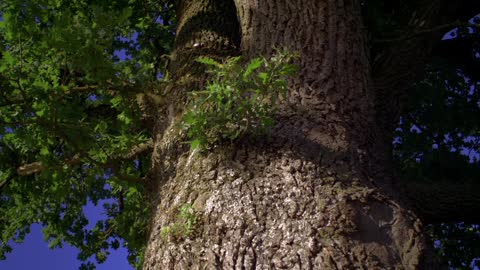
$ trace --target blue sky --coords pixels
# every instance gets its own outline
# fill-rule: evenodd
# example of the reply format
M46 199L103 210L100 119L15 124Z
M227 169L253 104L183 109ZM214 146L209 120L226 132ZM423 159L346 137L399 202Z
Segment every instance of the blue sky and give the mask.
M5 261L0 260L0 270L75 270L79 268L81 262L77 260L78 249L65 244L62 248L52 250L48 248L48 243L43 240L43 235L41 231L42 227L35 223L31 228L31 232L26 238L25 242L21 244L13 244L13 252L8 254ZM134 268L127 262L127 251L123 248L116 250L111 250L111 254L105 263L97 266L97 270L131 270ZM85 208L85 212L90 221L90 224L93 224L102 217L102 211L101 202L98 207L90 203Z

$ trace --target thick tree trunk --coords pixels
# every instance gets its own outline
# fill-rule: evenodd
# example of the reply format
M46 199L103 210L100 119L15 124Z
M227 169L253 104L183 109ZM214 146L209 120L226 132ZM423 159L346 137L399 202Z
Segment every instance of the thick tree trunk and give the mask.
M300 53L300 74L292 80L289 98L283 101L281 112L277 116L277 125L268 138L246 138L235 145L220 147L206 154L193 154L182 150L179 132L174 126L180 110L171 104L170 117L159 118L151 178L158 184L144 269L425 269L427 246L419 221L394 192L389 147L375 118L374 101L365 35L361 20L360 7L356 1L310 0L280 0L272 1L236 0L235 4L241 28L241 51L245 56L270 55L274 47L285 47ZM199 54L212 54L223 47L232 53L236 45L235 23L216 29L212 25L221 25L236 18L232 4L224 0L191 1L180 2L176 48L176 64L171 67L180 82L169 88L175 96L187 90L180 77L198 77L181 71ZM178 215L180 207L192 203L198 221L190 234L170 235L164 229L187 222ZM209 23L199 24L203 19Z

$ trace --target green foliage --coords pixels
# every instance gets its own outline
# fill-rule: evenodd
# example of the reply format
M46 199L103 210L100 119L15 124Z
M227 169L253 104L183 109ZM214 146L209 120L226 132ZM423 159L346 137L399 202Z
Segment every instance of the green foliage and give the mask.
M478 82L466 78L456 71L442 71L428 74L423 80L416 84L415 90L412 90L410 102L397 130L398 140L394 145L396 153L398 169L409 179L445 181L451 179L455 179L460 182L469 180L480 169L477 162L469 162L474 156L468 157L469 152L475 153L478 149L480 125L478 117L480 113L480 93L475 90L479 86Z
M444 70L440 72L430 73L412 89L412 98L396 132L397 138L394 146L397 171L406 179L412 181L450 181L454 178L457 183L468 183L478 180L472 177L480 173L479 153L480 138L479 134L480 122L478 116L480 112L480 101L479 82L465 77L456 70ZM436 240L436 249L438 254L446 260L452 269L475 269L474 266L480 267L479 255L480 247L480 225L462 223L460 224L434 224L430 226L431 237Z
M409 94L409 101L396 131L396 138L394 146L396 169L403 178L410 181L453 181L470 184L477 180L480 172L480 125L480 83L477 69L472 69L467 73L461 59L456 59L456 65L452 65L449 59L443 59L437 56L429 65L424 78L413 87ZM431 237L436 240L436 249L438 253L449 265L451 269L473 269L480 267L479 255L480 251L480 228L479 224L456 223L452 224L434 224L430 226ZM480 40L479 33L472 30L467 38L471 40ZM474 57L476 48L472 47L471 51L461 52ZM474 61L478 61L478 57Z
M286 79L296 73L296 67L291 62L297 55L284 51L280 51L270 59L260 57L252 59L248 64L242 65L240 57L227 58L222 64L211 58L200 58L196 61L209 66L209 71L213 77L204 90L191 92L188 106L183 118L183 127L191 141L191 149L204 149L220 142L236 140L248 132L256 134L266 133L274 124L274 114L277 109L277 102L280 97L287 95L288 85Z
M191 204L185 204L179 209L179 213L177 217L179 221L172 224L168 226L163 227L161 230L161 236L166 239L169 238L173 241L177 241L181 239L189 237L193 235L198 225L199 219L198 214L195 210Z
M109 248L117 249L121 245L128 247L130 263L140 266L146 239L146 231L149 214L145 190L140 180L148 167L148 159L144 157L128 160L122 158L133 146L148 140L151 136L139 120L141 115L136 100L136 95L158 84L157 74L165 72L164 67L173 39L173 9L169 1L151 1L121 0L117 1L57 0L37 0L28 1L6 0L0 2L0 83L0 260L12 251L10 241L22 242L34 222L44 226L43 233L51 248L61 247L66 242L80 249L79 259L86 261L93 257L101 264L107 257ZM83 208L89 202L105 205L105 219L90 227ZM40 161L43 169L39 173L24 175L16 173L18 167ZM89 261L81 268L94 269ZM138 179L138 184L130 183L124 179Z
M435 246L437 253L447 261L451 269L461 270L476 269L480 266L480 262L478 257L480 253L480 226L477 224L466 224L462 222L457 224L438 224L430 227L430 234L436 241Z

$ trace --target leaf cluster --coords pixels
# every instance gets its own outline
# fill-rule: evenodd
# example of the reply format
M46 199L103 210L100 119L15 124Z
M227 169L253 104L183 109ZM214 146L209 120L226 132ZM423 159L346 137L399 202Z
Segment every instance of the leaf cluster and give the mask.
M190 237L195 231L198 225L199 219L198 213L195 210L191 204L185 204L180 207L179 212L177 218L179 221L172 224L168 226L163 227L161 230L161 235L164 239L170 237L173 241L177 241L183 238Z
M438 255L444 258L447 262L451 269L463 270L476 269L480 268L480 261L479 257L480 251L480 227L478 224L467 224L462 222L455 224L439 224L434 226L430 226L430 234L436 239L435 243L435 247Z
M203 90L191 92L186 112L183 117L183 127L191 141L191 149L204 149L226 141L233 141L248 133L255 134L265 134L274 124L274 114L277 110L279 97L286 95L288 90L287 77L295 75L297 67L290 62L297 56L286 51L278 51L276 55L269 59L262 57L253 58L247 64L243 65L240 57L231 57L220 63L213 59L204 57L196 60L208 66L212 79Z
M120 0L116 1L62 0L37 0L27 1L5 0L0 2L0 233L0 260L12 251L12 242L23 242L33 223L41 224L45 238L51 248L61 247L65 242L80 249L79 259L85 262L83 268L92 269L91 257L100 263L106 259L110 249L117 249L121 244L129 249L129 261L137 266L141 265L141 255L146 243L146 231L150 208L146 201L146 192L141 180L149 166L147 157L122 158L136 145L146 142L151 136L141 120L141 112L135 98L138 94L158 86L173 39L174 17L171 1L152 1ZM84 207L90 202L104 207L104 220L89 226ZM22 165L40 163L40 169L33 174L24 175L16 172Z
M441 41L441 45L447 45L450 49L453 44L454 52L443 50L436 54L426 69L423 79L417 82L410 91L407 105L396 130L396 137L394 143L394 155L397 172L407 181L440 182L445 181L463 184L476 183L480 174L480 84L478 51L480 38L479 32L472 29L468 34L457 35L455 38ZM431 224L430 229L432 238L436 240L435 248L452 269L473 269L480 266L479 254L480 248L480 227L476 224L459 223L447 224Z

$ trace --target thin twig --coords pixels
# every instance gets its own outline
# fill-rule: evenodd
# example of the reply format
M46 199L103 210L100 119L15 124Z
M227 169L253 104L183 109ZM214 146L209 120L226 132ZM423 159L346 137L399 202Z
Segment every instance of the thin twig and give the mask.
M468 27L479 28L480 26L480 25L476 24L465 23L455 22L456 23L451 23L437 26L432 28L422 29L407 34L400 37L393 38L389 39L375 39L374 42L377 43L390 43L408 40L415 38L422 35L429 34L441 31L451 30L458 27Z

